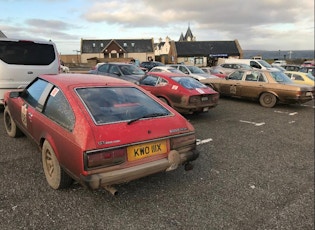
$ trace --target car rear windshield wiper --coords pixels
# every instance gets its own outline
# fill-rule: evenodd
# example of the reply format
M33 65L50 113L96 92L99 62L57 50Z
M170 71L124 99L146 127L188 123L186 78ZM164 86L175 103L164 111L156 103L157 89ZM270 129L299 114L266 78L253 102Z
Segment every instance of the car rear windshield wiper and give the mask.
M137 118L135 118L127 122L128 125L143 118L147 118L154 117L164 116L168 114L166 113L151 113L149 114L148 114L141 116Z

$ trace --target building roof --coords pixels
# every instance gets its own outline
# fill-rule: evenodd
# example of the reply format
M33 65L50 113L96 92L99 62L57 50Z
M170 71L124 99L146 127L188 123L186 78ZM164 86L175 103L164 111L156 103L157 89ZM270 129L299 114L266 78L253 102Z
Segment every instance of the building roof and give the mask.
M182 32L179 39L179 41L184 41L184 37Z
M190 26L189 26L186 32L184 39L187 41L188 39L189 37L192 41L194 37L190 28Z
M177 55L182 57L201 56L238 56L240 55L240 51L237 44L238 43L235 39L234 41L208 41L180 42L175 42L176 49L177 53Z
M81 53L101 53L104 49L104 48L109 46L111 43L115 43L128 53L145 53L154 52L154 43L153 39L100 39L81 39Z

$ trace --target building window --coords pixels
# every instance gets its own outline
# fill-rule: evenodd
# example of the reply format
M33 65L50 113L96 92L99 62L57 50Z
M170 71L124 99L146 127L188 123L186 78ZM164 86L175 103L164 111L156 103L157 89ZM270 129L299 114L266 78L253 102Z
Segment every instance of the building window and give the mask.
M203 63L203 58L201 57L199 58L195 58L195 64L200 65L204 64Z
M102 43L99 45L102 47L105 45Z
M94 48L96 46L94 42L92 45Z
M131 46L134 47L135 45L135 43L131 43Z
M123 46L126 47L127 47L127 43L123 43Z

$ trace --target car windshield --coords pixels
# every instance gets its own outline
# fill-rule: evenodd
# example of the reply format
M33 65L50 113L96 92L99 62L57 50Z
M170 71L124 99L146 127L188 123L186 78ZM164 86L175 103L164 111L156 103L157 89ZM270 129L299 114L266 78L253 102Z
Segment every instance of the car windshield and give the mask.
M205 74L205 72L201 69L195 66L187 66L187 67L190 71L191 73L196 74Z
M272 66L270 64L263 60L257 60L261 65L267 68L272 68Z
M123 65L119 66L119 67L124 75L143 75L145 74L144 71L143 71L139 68L134 65Z
M181 85L185 88L190 89L202 88L206 88L208 87L195 79L190 77L172 77L172 79L179 83Z
M270 73L274 80L278 82L279 83L293 83L293 81L284 73L280 71L274 71L270 72Z
M140 90L134 87L89 87L87 88L77 88L76 91L88 110L96 124L100 124L117 122L121 122L133 120L141 118L167 116L171 114L171 112Z

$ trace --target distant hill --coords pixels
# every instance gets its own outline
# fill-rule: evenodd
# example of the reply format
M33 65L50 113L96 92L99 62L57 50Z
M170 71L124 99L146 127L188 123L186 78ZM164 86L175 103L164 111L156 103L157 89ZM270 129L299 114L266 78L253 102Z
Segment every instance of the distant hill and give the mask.
M300 50L284 51L280 50L276 51L254 50L243 50L245 60L253 57L254 56L258 56L258 55L262 56L262 58L266 60L271 59L314 59L315 50Z

